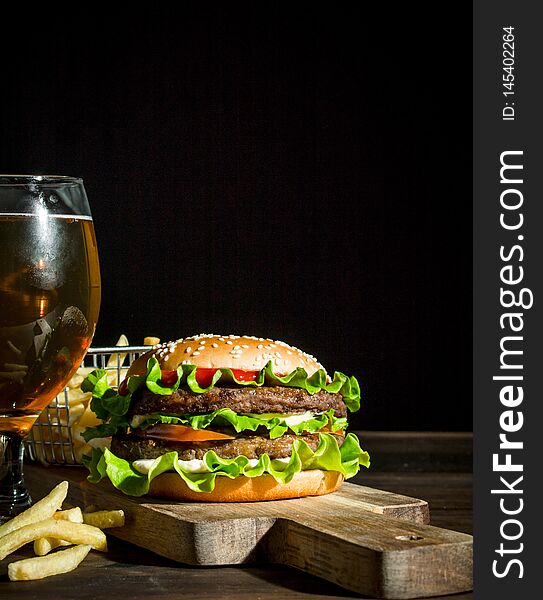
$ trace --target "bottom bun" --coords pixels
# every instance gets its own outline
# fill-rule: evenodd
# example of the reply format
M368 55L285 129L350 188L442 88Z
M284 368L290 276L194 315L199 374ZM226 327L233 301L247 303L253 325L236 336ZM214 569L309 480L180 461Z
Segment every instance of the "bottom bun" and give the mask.
M241 476L234 479L222 476L216 478L214 491L208 493L192 491L176 473L163 473L152 481L148 495L152 496L182 500L213 502L244 502L285 499L328 494L337 490L343 482L343 477L341 473L333 471L309 470L297 473L289 483L282 484L277 482L270 474L252 478Z

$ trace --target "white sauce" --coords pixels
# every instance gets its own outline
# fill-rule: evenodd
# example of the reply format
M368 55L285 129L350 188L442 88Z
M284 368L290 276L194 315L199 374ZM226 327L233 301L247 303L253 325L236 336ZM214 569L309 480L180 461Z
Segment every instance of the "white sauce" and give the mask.
M209 472L209 470L202 459L194 459L187 461L179 460L179 463L185 471L192 473L204 473ZM149 471L156 459L141 459L133 462L132 464L135 470L142 474L146 475ZM287 458L279 458L274 460L273 462L279 462L287 465L290 459L288 456ZM256 466L258 462L258 459L249 459L248 463L250 467Z
M265 420L270 420L274 418L281 418L287 426L294 426L309 420L322 413L307 411L301 414L273 414L269 413L265 414L247 414L247 416L258 418ZM131 422L131 427L134 428L138 427L150 415L133 415Z
M306 421L311 420L316 414L312 412L308 411L298 415L289 416L283 420L287 426L294 426Z
M194 459L187 461L179 461L180 465L188 472L193 473L202 473L209 472L203 461L199 459ZM143 474L147 474L155 461L155 459L141 459L133 462L133 467L139 472Z

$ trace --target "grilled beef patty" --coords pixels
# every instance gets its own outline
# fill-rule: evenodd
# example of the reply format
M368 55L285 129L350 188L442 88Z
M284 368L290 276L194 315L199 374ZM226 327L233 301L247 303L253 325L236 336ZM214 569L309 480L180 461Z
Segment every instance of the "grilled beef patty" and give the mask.
M177 451L181 460L202 459L207 450L213 450L222 458L233 458L240 455L250 458L258 458L263 454L268 454L271 459L290 457L293 441L298 437L304 440L312 450L316 449L319 443L319 435L315 433L298 436L287 434L275 439L270 439L264 435L253 435L249 437L239 437L233 440L196 442L172 442L142 437L132 434L113 436L111 444L111 450L115 455L128 461L132 461L140 459L153 459L171 451ZM334 435L340 447L345 439L339 435Z
M277 386L263 386L261 387L214 387L207 392L199 394L185 389L179 389L173 394L168 396L156 395L144 388L134 394L131 409L131 415L140 415L158 412L164 414L176 415L189 414L204 414L223 408L229 408L238 413L302 413L309 410L323 412L333 408L335 416L342 417L346 416L347 408L340 393L331 393L321 390L313 395L302 389Z

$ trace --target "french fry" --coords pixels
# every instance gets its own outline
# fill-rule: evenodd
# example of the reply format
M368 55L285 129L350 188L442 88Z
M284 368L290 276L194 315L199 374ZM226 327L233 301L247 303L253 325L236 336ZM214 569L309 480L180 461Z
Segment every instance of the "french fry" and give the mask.
M98 510L89 504L84 514L80 507L73 507L63 510L58 510L67 494L68 482L62 482L45 497L29 509L3 526L5 533L0 539L0 561L24 545L33 541L37 557L17 561L8 565L8 576L11 581L34 580L72 571L77 567L92 549L107 551L107 539L101 528L124 526L124 514L122 510ZM51 549L66 545L73 545L73 547L48 554Z
M65 540L61 540L54 538L40 538L34 541L34 553L38 556L45 556L52 550L59 547L72 545L71 543Z
M83 430L87 427L91 427L96 425L101 422L95 414L88 405L85 411L77 424L77 426L82 428Z
M107 363L108 368L123 364L126 357L126 353L123 353L117 356L111 355ZM129 345L127 337L123 333L117 341L116 346L127 346Z
M75 404L86 403L91 400L92 396L92 392L82 392L81 389L79 387L75 388L69 389L67 393L68 403L70 407Z
M59 547L68 546L72 545L71 543L65 540L61 540L54 538L40 538L34 541L34 553L38 556L45 556L52 550Z
M71 543L63 539L49 538L39 538L34 541L34 551L37 556L43 556L49 553L53 549L58 547L71 545ZM78 506L70 509L62 511L57 511L53 516L54 519L61 520L66 520L71 522L80 523L84 523L82 511Z
M78 545L72 548L59 551L51 555L20 560L12 563L8 565L8 576L11 581L33 580L40 579L54 575L70 572L76 568L88 554L92 547L91 545Z
M118 386L120 382L125 378L129 368L124 368L120 370L120 379L118 376L116 367L112 370L108 371L107 376L108 382L110 386Z
M73 507L71 508L57 511L52 517L58 520L64 520L76 523L84 523L83 513L80 507Z
M156 345L160 343L160 338L152 336L149 336L144 338L144 345L148 345L152 346Z
M0 526L0 542L15 531L22 528L30 526L31 524L51 518L57 510L61 507L62 503L66 497L68 489L68 482L64 481L59 484L46 496L29 508L4 524Z
M84 523L97 527L101 529L124 526L125 522L124 512L121 510L102 510L100 511L82 513Z
M90 525L69 522L50 518L37 523L33 523L12 531L0 539L0 560L2 560L7 556L21 547L26 544L40 538L52 538L63 539L74 544L89 544L92 548L102 551L107 551L107 542L105 534L99 529Z
M60 407L55 412L59 414L49 415L50 423L53 425L58 425L69 426L74 424L79 421L79 420L85 411L86 405L81 402L71 404L68 411L65 407Z

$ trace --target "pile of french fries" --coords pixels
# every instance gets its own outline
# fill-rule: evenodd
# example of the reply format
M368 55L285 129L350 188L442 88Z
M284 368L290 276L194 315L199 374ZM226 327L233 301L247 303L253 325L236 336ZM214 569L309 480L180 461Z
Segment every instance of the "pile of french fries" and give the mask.
M0 561L26 544L33 542L35 557L21 560L8 564L8 576L11 581L34 580L72 571L77 567L92 549L104 552L108 550L106 537L102 530L109 527L120 527L124 525L124 514L122 510L83 512L79 506L61 511L62 504L68 492L68 481L62 481L49 494L22 513L0 526ZM65 546L73 546L66 549L59 550L50 554L51 550Z
M81 434L89 427L93 427L101 422L90 408L92 394L81 390L82 383L89 373L93 371L95 367L80 367L68 382L66 396L64 391L56 397L52 404L43 411L32 429L33 445L37 459L44 464L58 463L63 464L81 464L83 455L91 455L93 447L109 447L110 438L98 438L86 443ZM110 386L117 387L126 375L129 365L123 367L127 355L122 352L119 356L111 355L107 361L108 381ZM144 345L155 345L161 340L153 337L145 337ZM121 335L116 345L120 347L129 345L126 335Z

